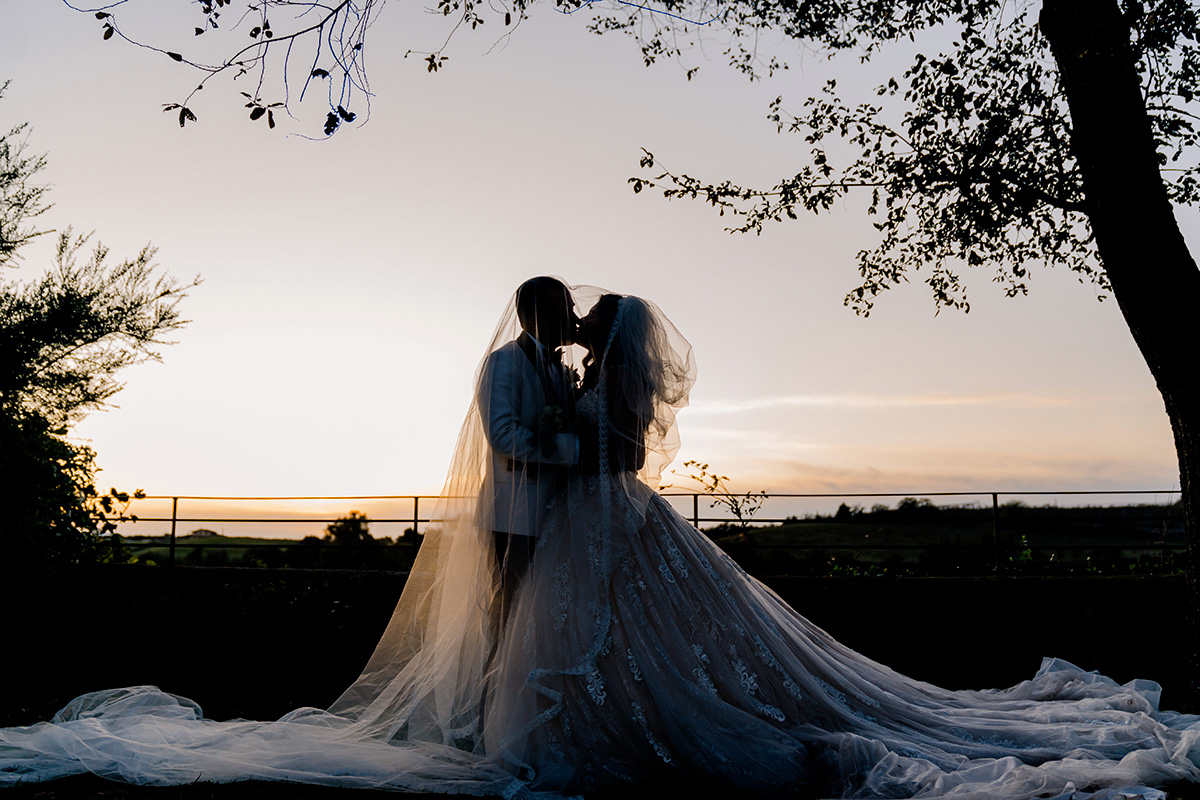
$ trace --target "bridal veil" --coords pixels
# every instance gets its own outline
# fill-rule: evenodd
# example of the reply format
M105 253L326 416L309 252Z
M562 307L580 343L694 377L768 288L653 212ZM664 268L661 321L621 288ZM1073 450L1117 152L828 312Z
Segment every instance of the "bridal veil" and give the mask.
M499 643L499 577L484 485L491 452L479 407L487 357L521 335L514 296L503 313L476 373L476 390L460 432L437 511L424 540L394 614L364 672L328 710L336 716L352 720L354 729L377 739L435 743L483 754L481 713L489 663ZM680 445L674 415L684 406L695 375L690 346L655 305L631 297L621 305L613 332L624 330L628 335L610 336L609 345L620 349L620 393L643 404L634 410L650 421L645 441L646 458L638 476L652 488ZM570 290L580 316L606 293L594 286L574 286ZM583 350L575 345L564 349L564 360L575 375L582 371ZM519 480L512 490L522 491Z

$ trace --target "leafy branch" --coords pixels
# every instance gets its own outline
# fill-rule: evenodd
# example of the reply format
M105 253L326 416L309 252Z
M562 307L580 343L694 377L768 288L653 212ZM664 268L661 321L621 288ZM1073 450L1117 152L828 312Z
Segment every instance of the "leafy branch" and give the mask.
M1049 62L1047 45L1024 13L1004 22L988 18L966 27L950 51L931 57L917 53L907 71L875 89L879 97L903 100L905 111L898 120L880 104L843 102L832 79L794 115L784 111L782 97L771 103L767 117L783 133L800 135L810 150L807 165L765 190L729 182L712 183L669 171L629 179L635 192L654 186L667 198L699 199L739 219L730 232L761 234L768 223L795 220L800 212L823 213L855 193L862 193L881 241L857 254L861 283L846 295L845 303L859 313L868 315L878 294L908 279L909 270L930 270L926 280L938 307L970 308L959 274L961 268L989 265L1008 296L1027 293L1030 262L1064 266L1107 291L1107 281L1097 262L1079 171L1070 148L1070 123ZM849 145L849 154L839 158L826 145L831 138ZM642 169L654 169L656 158L646 151L640 161Z
M96 245L86 259L80 258L91 236L78 236L68 229L59 234L54 267L41 280L23 287L5 286L0 299L0 385L0 410L37 412L56 426L65 426L87 411L101 406L122 387L113 376L132 364L158 359L157 347L170 343L164 336L186 324L177 311L178 303L199 279L183 285L171 278L153 275L153 248L145 247L136 257L110 266L107 247Z
M740 493L732 491L728 485L729 477L720 475L710 471L710 465L696 460L686 460L683 465L691 470L685 477L700 485L700 489L710 500L710 508L725 508L735 519L738 527L744 530L749 528L755 516L761 508L763 501L769 497L765 490ZM676 488L674 484L666 484L661 489Z
M229 29L249 36L251 43L237 46L233 53L216 63L206 63L126 34L119 24L116 7L126 4L127 0L97 8L83 8L67 5L77 11L92 13L100 23L104 40L116 37L132 45L165 55L172 60L207 74L181 101L164 104L163 110L177 112L180 127L198 119L191 105L197 94L215 77L231 73L234 80L250 75L255 83L254 92L241 92L250 102L252 121L266 116L269 128L276 126L272 109L289 107L296 49L303 41L311 50L311 62L305 70L298 100L302 100L314 80L329 80L326 135L331 135L341 123L356 120L358 113L348 110L359 97L369 104L370 93L364 60L366 33L382 4L375 0L341 0L331 5L299 0L251 0L241 17ZM222 28L222 14L233 8L236 0L198 0L204 24L195 26L192 33L197 37ZM270 75L269 67L277 61L283 99L268 103L260 98ZM280 32L272 26L271 16L274 12L287 13L296 24L292 30ZM280 59L272 59L274 53L283 53Z

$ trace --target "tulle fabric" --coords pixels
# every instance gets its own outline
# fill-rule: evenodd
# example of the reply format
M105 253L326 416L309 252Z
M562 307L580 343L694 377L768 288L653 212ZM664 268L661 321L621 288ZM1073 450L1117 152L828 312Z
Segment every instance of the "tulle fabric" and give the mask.
M423 743L390 742L363 734L350 720L319 709L301 708L271 722L205 720L197 704L147 685L91 693L76 699L49 721L22 728L0 729L0 786L43 781L84 773L135 784L164 785L255 780L282 781L360 788L442 792L467 795L525 796L531 793L507 771L470 753L452 747Z
M503 616L487 475L493 455L479 408L488 359L517 339L519 328L511 302L485 354L439 508L388 628L359 679L328 710L301 708L273 722L205 720L196 703L146 686L83 695L47 723L0 730L0 784L39 781L84 772L144 785L258 779L461 794L544 797L633 786L712 787L757 794L798 793L827 797L1072 798L1162 797L1147 786L1200 778L1200 717L1158 711L1158 686L1145 680L1123 685L1050 659L1032 680L1002 691L953 692L906 678L843 647L743 571L651 489L676 448L675 413L685 405L695 374L690 348L658 308L637 298L622 298L591 390L570 411L571 424L597 440L594 461L561 471L562 483L544 509L532 565ZM645 458L637 472L613 461L628 430L613 417L643 419ZM914 628L918 646L950 647L952 632ZM602 294L597 288L577 287L574 293L581 314Z

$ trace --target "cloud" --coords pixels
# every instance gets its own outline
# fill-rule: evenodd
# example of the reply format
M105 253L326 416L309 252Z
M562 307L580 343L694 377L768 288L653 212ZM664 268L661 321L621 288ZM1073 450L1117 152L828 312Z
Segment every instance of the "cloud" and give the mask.
M927 394L882 395L850 394L812 395L786 395L731 401L700 402L690 406L691 413L717 415L774 409L807 407L870 408L935 407L958 406L1001 405L1027 407L1068 406L1074 404L1075 400L1062 397L1022 394L951 394L931 393Z
M907 460L883 459L873 464L780 457L765 453L758 457L743 457L723 468L740 479L737 484L769 486L778 491L819 492L899 492L913 495L923 492L993 492L1109 490L1115 491L1144 490L1169 491L1178 487L1168 464L1082 455L1008 452L992 453L983 458L976 454L932 449L913 452ZM1109 502L1098 497L1095 502Z

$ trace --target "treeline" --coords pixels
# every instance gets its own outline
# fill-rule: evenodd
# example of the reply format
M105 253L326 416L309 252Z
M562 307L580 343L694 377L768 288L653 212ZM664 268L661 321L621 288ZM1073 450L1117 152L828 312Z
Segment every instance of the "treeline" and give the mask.
M1076 575L1169 575L1183 572L1184 524L1180 503L1093 507L1030 506L1017 501L1001 505L939 506L926 497L901 499L894 508L879 503L869 508L843 504L832 514L790 517L781 524L755 526L732 522L703 530L747 571L758 575L843 576Z
M878 504L868 508L843 504L833 513L789 518L781 524L761 525L730 523L704 528L705 533L752 575L817 577L1017 575L1170 575L1183 570L1183 520L1179 504L1094 507L1029 506L1015 501L997 507L937 505L928 498L902 498L894 507ZM324 536L308 536L296 543L225 536L212 531L199 530L177 539L175 563L183 565L312 569L410 570L422 538L409 529L400 537L372 536L369 517L355 510L326 526ZM168 562L168 537L133 540L112 539L107 561L162 566Z
M264 543L262 539L227 537L210 530L197 530L176 540L176 562L192 566L321 569L352 569L406 571L411 567L423 537L408 528L401 537L375 536L370 533L370 519L357 510L327 526L323 536L308 536L297 542ZM111 537L109 552L104 560L115 563L156 566L169 562L169 536L127 540L118 536Z

